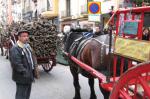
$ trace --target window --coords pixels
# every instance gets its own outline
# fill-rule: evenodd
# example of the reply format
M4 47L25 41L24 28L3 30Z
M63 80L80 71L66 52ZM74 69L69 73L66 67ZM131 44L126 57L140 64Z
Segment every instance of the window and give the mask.
M71 14L71 10L70 12L71 6L70 8L71 3L70 5L70 0L66 0L66 6L67 16L70 16Z
M53 7L52 0L47 0L47 9L48 11L52 11L53 9Z

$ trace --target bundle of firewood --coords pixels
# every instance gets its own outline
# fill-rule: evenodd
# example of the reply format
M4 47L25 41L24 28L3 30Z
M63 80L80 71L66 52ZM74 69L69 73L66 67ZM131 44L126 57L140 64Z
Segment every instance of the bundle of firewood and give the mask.
M48 23L50 22L43 20L39 20L41 21L35 21L30 23L24 24L22 28L23 30L27 30L30 31L30 44L33 49L34 50L37 57L50 57L51 55L55 55L56 53L57 42L59 42L59 39L57 35L58 35L57 27L51 23Z
M27 22L29 23L23 22L19 22L13 23L9 26L8 26L6 30L7 30L8 35L11 35L11 32L15 31L16 33L21 30L26 30L30 32L30 44L34 51L37 57L50 57L51 55L55 55L56 53L56 49L57 51L56 46L58 49L58 44L62 43L61 42L60 40L62 40L57 36L58 34L57 27L51 23L46 19L41 19L37 21Z

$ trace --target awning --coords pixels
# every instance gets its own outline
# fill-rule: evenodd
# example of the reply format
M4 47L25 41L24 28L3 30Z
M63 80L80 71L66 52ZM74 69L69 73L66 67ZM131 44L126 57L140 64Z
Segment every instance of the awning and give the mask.
M54 18L58 16L58 13L55 13L51 11L46 11L41 13L41 17L48 18Z

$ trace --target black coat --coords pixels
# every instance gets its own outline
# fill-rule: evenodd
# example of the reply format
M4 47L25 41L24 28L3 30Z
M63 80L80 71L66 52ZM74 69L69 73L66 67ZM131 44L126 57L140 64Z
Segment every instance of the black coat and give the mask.
M143 35L142 38L142 40L149 40L150 36L150 35Z
M23 51L23 49L16 44L11 48L10 53L10 61L12 68L12 78L15 82L19 83L26 84L32 83L34 79L32 65L29 63L25 54Z
M93 37L97 37L98 36L103 35L103 32L95 32L93 36Z

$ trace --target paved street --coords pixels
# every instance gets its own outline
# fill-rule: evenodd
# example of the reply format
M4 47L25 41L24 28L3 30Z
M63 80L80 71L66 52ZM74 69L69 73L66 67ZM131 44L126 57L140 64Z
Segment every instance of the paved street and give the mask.
M74 95L74 89L72 81L72 76L69 70L69 68L68 66L64 66L59 64L57 64L57 66L53 68L51 72L49 73L45 73L40 67L40 79L36 80L35 84L34 82L33 85L31 95L31 99L72 99ZM15 84L11 79L11 68L8 60L5 59L5 57L0 56L0 99L14 99L16 89L15 88ZM90 92L88 84L87 78L84 77L80 75L81 93L81 95L82 99L89 99L90 96ZM97 95L98 98L96 99L103 99L103 97L99 90L98 81L99 80L95 80L95 91Z

